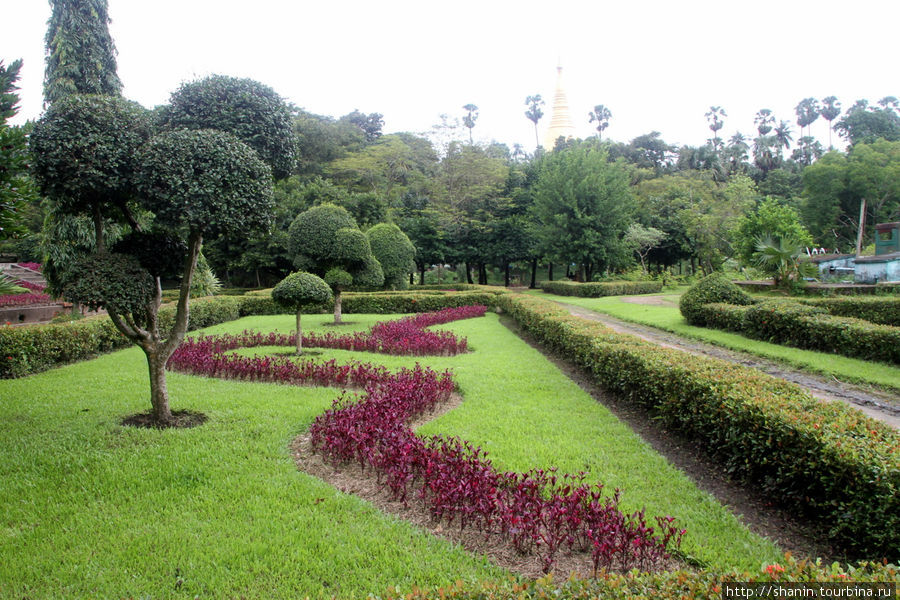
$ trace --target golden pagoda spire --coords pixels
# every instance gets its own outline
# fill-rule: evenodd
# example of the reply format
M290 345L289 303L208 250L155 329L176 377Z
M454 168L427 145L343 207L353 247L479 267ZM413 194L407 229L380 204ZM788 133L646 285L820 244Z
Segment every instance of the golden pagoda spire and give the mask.
M544 142L544 148L548 151L553 149L558 138L561 137L567 139L575 137L575 128L572 122L569 110L568 102L564 87L563 80L561 60L557 67L557 77L556 88L552 108L550 124L546 132Z

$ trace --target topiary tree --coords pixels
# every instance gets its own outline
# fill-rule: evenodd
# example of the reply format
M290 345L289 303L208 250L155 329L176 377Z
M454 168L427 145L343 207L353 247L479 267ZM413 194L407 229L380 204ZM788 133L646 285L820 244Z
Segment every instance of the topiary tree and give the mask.
M288 248L297 267L325 278L334 293L334 322L339 325L342 321L341 306L341 292L349 288L369 288L382 286L384 279L381 265L372 253L368 238L360 231L351 215L343 208L333 204L325 203L301 213L290 225L288 233Z
M151 131L149 113L138 104L116 96L84 95L70 95L56 101L36 124L29 141L34 160L33 167L43 194L51 198L57 212L70 215L88 214L93 220L98 252L105 252L104 217L126 222L136 231L134 192L138 149L149 139Z
M276 285L272 292L272 298L279 305L296 311L296 355L302 355L302 337L301 318L303 309L310 306L323 304L332 300L332 293L328 283L321 278L313 274L304 272L295 272L289 275Z
M62 270L59 284L64 296L95 308L104 307L118 330L144 350L149 365L152 417L157 426L174 425L166 384L165 363L183 339L189 322L189 292L204 236L246 232L268 226L272 209L272 170L252 148L230 133L208 129L165 131L147 140L150 132L146 112L134 104L112 96L72 96L56 101L37 125L31 139L36 179L55 210L74 215L90 214L95 222L96 254L81 254L73 269ZM180 293L172 326L161 332L158 314L161 298L161 277L181 277ZM104 229L110 222L125 222L132 231L108 253L104 239ZM152 221L152 228L145 234L133 216L138 211L144 213L142 222Z
M297 148L290 111L283 99L271 88L253 80L220 75L213 75L200 80L184 84L172 95L169 106L163 109L160 120L165 128L215 129L232 133L257 151L262 159L270 165L276 180L289 176L296 162Z
M416 249L410 240L396 224L380 223L370 228L366 233L373 253L381 265L384 275L384 287L390 289L405 289L409 286L408 275L416 270L415 258L416 254Z
M711 303L725 303L739 305L747 305L755 303L753 298L747 294L731 281L724 273L716 272L703 278L682 295L679 305L680 311L689 324L700 326L706 325L699 310L701 306Z

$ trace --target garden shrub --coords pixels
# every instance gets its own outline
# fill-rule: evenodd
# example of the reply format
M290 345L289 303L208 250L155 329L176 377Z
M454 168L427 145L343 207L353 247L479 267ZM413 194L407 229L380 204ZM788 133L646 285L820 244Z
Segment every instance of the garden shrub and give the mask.
M810 305L787 299L771 299L749 306L739 306L722 303L705 304L694 308L696 319L703 322L705 326L735 331L747 336L778 344L783 344L805 349L834 353L854 358L900 364L900 327L880 325L856 318L831 316L818 302Z
M661 600L721 600L726 597L723 588L727 583L740 582L760 585L758 597L777 597L771 592L781 589L787 598L791 589L774 587L771 583L807 583L809 592L797 591L790 596L801 597L813 597L813 590L818 597L820 584L872 583L881 584L886 590L900 581L900 572L896 566L867 561L845 566L835 563L825 566L819 561L795 560L787 554L782 564L763 565L757 573L686 570L645 573L631 572L622 574L602 572L590 579L573 577L562 579L543 578L535 581L504 580L465 583L460 581L450 586L432 590L415 589L407 594L392 590L378 597L388 600L531 600L551 598L565 598L571 600L630 600L635 598ZM745 591L743 595L734 597L753 597ZM881 597L889 597L884 591Z
M724 303L736 305L749 305L754 302L753 298L744 292L723 273L716 272L703 278L682 295L679 306L681 313L690 325L705 326L700 306L711 303Z
M802 510L826 530L830 539L852 557L900 559L900 433L840 402L820 402L798 386L739 365L652 345L629 336L614 333L603 325L575 317L550 302L533 297L506 295L498 297L497 304L539 340L575 359L602 386L657 413L662 421L696 439L735 476L756 482L762 491Z
M861 319L878 324L900 327L900 296L844 296L814 299L804 299L800 302L808 305L822 307L834 316L849 317Z
M581 283L580 282L562 281L546 281L541 283L541 288L544 292L564 296L597 297L624 295L651 294L661 292L663 285L661 281L626 281L604 282L593 282Z
M747 310L753 305L747 306L739 306L725 303L713 302L714 303L705 304L694 307L695 318L704 322L706 327L714 328L738 332L744 332L746 325L745 321Z
M0 327L0 378L6 378L26 376L64 364L93 357L99 354L130 346L131 342L118 331L107 316L97 316L70 323L37 325L17 327ZM212 297L190 301L190 329L199 329L238 318L241 300L234 297ZM159 311L160 328L170 327L175 313L174 305L165 305Z

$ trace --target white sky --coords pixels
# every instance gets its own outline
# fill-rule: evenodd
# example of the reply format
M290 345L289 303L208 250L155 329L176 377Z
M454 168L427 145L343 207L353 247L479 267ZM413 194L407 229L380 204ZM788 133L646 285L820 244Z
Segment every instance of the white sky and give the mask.
M518 142L533 151L534 127L524 116L526 96L539 93L548 101L541 127L548 126L558 60L562 58L572 116L580 137L595 133L586 116L595 104L606 104L613 116L603 137L623 141L657 129L668 143L699 145L711 136L704 114L714 104L729 113L720 137L728 138L738 129L750 138L756 133L752 119L759 108L772 108L777 118L790 121L798 139L794 106L805 97L837 96L845 109L862 97L874 102L887 95L900 96L896 24L900 21L900 1L872 0L851 3L832 0L598 0L593 2L566 0L397 1L287 0L109 0L110 28L118 50L118 70L127 97L149 107L164 103L181 82L216 73L258 79L297 105L315 113L339 116L356 109L384 114L385 131L427 132L443 112L459 118L464 104L475 103L481 111L473 134L482 141ZM14 123L39 117L41 109L45 28L51 10L46 0L0 0L0 12L4 17L0 57L6 63L23 57L21 110ZM827 125L821 117L811 129L827 145Z

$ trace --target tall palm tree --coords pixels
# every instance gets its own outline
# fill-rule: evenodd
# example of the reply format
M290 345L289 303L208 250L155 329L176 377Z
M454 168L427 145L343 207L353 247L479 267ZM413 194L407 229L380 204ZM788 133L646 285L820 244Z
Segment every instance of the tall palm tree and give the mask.
M478 117L478 107L472 103L465 105L462 108L467 111L467 115L463 117L463 125L469 129L470 141L470 145L473 145L473 140L472 131L475 125L475 123Z
M800 133L802 138L804 127L808 127L819 117L819 106L818 101L814 98L811 97L801 100L795 108L795 112L797 116L797 122L801 129ZM808 130L806 135L811 135Z
M760 136L765 136L771 131L775 120L775 118L770 109L764 109L759 110L754 118L754 123L757 127Z
M545 103L540 94L537 94L532 96L528 96L525 101L525 104L529 107L525 114L528 119L533 122L534 126L536 142L536 148L540 146L538 134L538 122L543 117L544 113L541 108Z
M754 140L753 151L754 163L764 174L775 168L776 164L775 154L773 152L773 147L777 144L775 136L759 136Z
M601 141L602 131L608 127L609 121L612 115L610 110L602 104L599 104L594 107L593 111L589 112L589 123L597 122L596 128L598 132L598 141Z
M709 111L705 115L709 123L709 129L714 133L713 142L713 147L717 149L721 143L718 137L718 132L724 125L724 120L721 118L728 116L720 106L711 106Z
M829 96L823 99L823 105L820 111L821 116L829 123L829 149L833 149L832 140L832 121L841 114L841 105L835 96Z
M741 133L737 132L730 138L726 153L729 163L729 168L730 174L734 174L743 171L748 155L749 146L747 142L747 138Z
M791 128L789 123L782 120L777 127L775 127L774 137L779 149L778 151L780 155L783 149L788 149L793 141Z

